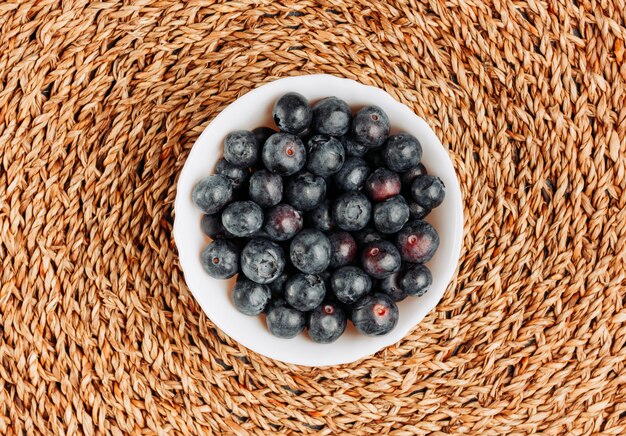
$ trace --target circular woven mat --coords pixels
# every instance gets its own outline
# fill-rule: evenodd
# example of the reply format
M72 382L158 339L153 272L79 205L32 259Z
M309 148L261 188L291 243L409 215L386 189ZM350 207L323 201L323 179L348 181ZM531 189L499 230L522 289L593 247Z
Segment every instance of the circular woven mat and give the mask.
M359 433L550 434L626 433L626 320L625 295L626 207L625 1L497 2L492 6L462 1L332 2L297 1L285 5L236 2L146 0L115 2L9 0L0 4L0 433L163 433L202 434L318 432L324 434ZM403 341L361 362L335 368L313 369L280 364L248 351L215 329L185 287L171 233L175 181L197 136L222 108L256 86L283 76L322 72L350 78L385 89L429 122L451 154L464 192L466 220L464 246L458 274L436 309Z

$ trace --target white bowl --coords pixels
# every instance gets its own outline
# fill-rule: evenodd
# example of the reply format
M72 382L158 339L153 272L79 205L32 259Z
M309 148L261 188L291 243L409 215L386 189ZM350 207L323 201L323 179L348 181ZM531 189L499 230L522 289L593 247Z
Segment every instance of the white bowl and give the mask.
M309 75L281 79L261 86L236 100L220 113L206 128L193 146L178 180L175 208L174 236L187 285L208 317L226 334L246 347L262 355L285 362L308 366L325 366L349 363L370 355L400 340L411 331L440 300L456 269L462 241L463 221L462 199L458 181L452 164L446 150L424 120L382 90L350 80L326 75ZM432 270L433 282L431 289L421 298L410 297L399 303L399 320L396 328L387 335L376 337L362 336L349 322L346 332L333 344L317 344L311 341L305 332L293 339L282 339L272 336L267 329L262 316L247 317L236 310L230 300L230 293L234 280L224 281L211 278L201 267L200 252L211 240L201 232L200 223L202 214L191 202L192 188L200 179L212 173L215 163L222 155L222 140L231 131L241 129L251 130L259 126L273 126L271 111L274 102L283 94L292 91L299 92L313 102L327 96L336 96L344 100L353 108L374 104L380 106L389 115L393 133L401 131L409 132L418 138L423 148L423 162L431 174L439 176L447 187L445 201L426 218L437 230L440 236L440 245L435 257L426 265Z

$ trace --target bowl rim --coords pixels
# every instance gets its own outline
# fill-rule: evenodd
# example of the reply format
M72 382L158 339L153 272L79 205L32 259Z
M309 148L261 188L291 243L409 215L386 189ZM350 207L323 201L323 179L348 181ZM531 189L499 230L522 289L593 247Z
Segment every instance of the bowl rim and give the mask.
M231 102L208 123L194 143L178 176L174 206L173 238L177 248L178 258L183 277L188 288L206 315L216 327L233 340L251 351L275 360L305 367L323 367L347 364L365 359L402 340L419 325L426 315L434 309L443 297L447 288L458 272L458 265L463 244L464 215L463 210L463 199L458 178L451 156L428 124L408 107L397 100L384 90L349 79L326 74L313 74L285 77L261 84ZM385 104L392 104L406 116L413 118L425 134L429 135L429 141L436 143L440 160L444 157L449 162L454 183L450 186L446 186L446 196L454 198L454 223L453 246L450 253L455 263L446 269L445 284L434 301L420 317L402 330L399 325L387 335L378 338L389 337L388 341L381 345L370 349L358 356L341 359L320 359L320 363L311 363L288 357L273 350L260 349L237 332L223 325L211 316L194 291L185 268L192 254L182 250L179 244L183 223L177 211L181 210L184 186L191 170L188 162L200 154L200 149L211 134L212 127L235 114L238 105L253 103L257 93L274 88L281 88L289 84L294 89L299 89L298 84L304 80L316 82L337 81L337 84L354 87L365 87L369 92L377 95L373 104L380 104L380 100L386 100ZM352 108L360 105L351 105Z

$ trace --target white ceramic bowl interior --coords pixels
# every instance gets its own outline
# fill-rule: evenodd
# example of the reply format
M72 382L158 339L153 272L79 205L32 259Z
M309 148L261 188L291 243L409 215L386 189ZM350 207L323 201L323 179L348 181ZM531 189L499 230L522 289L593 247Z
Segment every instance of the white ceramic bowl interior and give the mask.
M436 306L456 270L462 242L463 220L462 198L456 174L446 150L426 122L382 90L350 80L327 75L310 75L280 79L257 88L233 102L209 124L193 146L179 178L175 203L174 236L187 285L209 318L225 333L246 347L262 355L285 362L309 366L324 366L349 363L370 355L400 340L423 319L426 314ZM359 334L350 322L343 336L331 344L317 344L311 341L305 332L293 339L280 339L271 335L265 326L264 315L252 317L239 313L230 302L230 293L234 280L224 281L211 278L203 269L200 262L200 252L211 240L201 232L200 223L202 214L191 202L191 191L196 182L212 173L215 164L222 155L222 142L227 133L240 129L250 130L259 126L274 126L271 115L272 104L283 94L292 91L300 92L312 102L328 96L336 96L346 101L354 109L373 104L380 106L389 115L393 133L404 131L417 136L423 148L423 162L429 173L441 177L446 187L445 201L426 218L437 230L440 236L440 245L435 257L426 265L432 270L433 282L431 289L421 298L410 297L399 303L399 321L395 329L385 336L369 337Z

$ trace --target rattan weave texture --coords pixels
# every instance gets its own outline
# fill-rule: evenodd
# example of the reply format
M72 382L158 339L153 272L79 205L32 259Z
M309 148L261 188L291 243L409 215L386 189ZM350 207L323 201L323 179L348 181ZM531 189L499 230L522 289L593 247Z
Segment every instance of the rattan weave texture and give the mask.
M302 1L271 2L179 0L100 1L12 0L0 2L0 430L1 434L260 433L382 434L626 434L626 297L626 203L626 4L624 0L518 1ZM250 89L281 76L326 72L383 88L428 121L452 155L465 198L466 232L459 273L439 305L405 340L362 362L330 369L307 369L276 363L246 350L215 329L196 304L183 281L171 233L175 180L195 139L222 108Z

